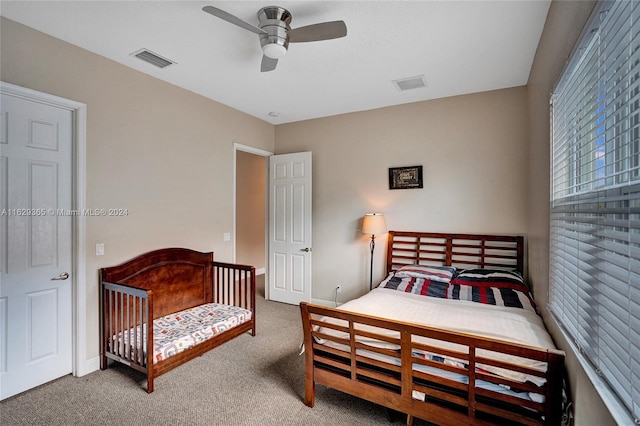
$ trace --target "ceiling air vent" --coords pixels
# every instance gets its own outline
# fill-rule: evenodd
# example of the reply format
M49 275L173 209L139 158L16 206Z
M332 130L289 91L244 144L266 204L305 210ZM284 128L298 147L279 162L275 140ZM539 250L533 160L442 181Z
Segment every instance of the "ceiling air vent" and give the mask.
M402 79L394 80L392 81L393 83L399 91L405 91L414 89L423 88L427 87L427 85L423 74L418 76L410 77Z
M131 54L131 55L136 57L159 68L164 68L168 66L177 63L161 56L147 49L141 49Z

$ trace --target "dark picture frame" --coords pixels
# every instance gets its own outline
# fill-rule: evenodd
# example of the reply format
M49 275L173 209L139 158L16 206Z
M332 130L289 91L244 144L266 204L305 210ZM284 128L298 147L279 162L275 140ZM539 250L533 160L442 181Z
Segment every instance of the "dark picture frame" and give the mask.
M412 166L408 167L401 167L389 168L389 190L400 189L412 189L423 188L423 173L422 166Z

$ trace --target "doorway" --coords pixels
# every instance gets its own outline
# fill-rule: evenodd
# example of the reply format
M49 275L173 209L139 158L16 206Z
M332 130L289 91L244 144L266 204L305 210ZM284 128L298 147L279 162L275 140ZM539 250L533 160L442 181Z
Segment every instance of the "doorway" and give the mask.
M234 144L235 163L234 184L234 233L233 244L234 262L256 266L256 275L266 274L267 254L266 238L267 234L267 190L268 158L273 153L239 144Z

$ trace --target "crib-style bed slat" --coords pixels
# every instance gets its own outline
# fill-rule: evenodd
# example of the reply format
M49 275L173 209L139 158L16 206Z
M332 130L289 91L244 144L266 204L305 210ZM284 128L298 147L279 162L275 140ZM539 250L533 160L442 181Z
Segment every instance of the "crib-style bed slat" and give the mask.
M251 266L238 264L234 264L214 261L212 263L213 267L214 285L214 298L217 302L241 307L252 311L255 318L255 309L256 303L255 296L256 292L255 285L255 268ZM253 323L252 333L255 334L255 319Z
M140 348L142 342L152 340L150 335L144 336L143 332L152 333L152 327L148 327L149 321L149 300L150 294L144 290L108 282L103 282L103 293L102 328L106 330L101 340L101 346L107 357L129 365L133 368L146 373L147 360L144 356L145 351ZM123 336L132 329L136 331L130 333L129 338ZM122 336L122 339L117 339L113 336ZM105 364L100 366L106 368Z

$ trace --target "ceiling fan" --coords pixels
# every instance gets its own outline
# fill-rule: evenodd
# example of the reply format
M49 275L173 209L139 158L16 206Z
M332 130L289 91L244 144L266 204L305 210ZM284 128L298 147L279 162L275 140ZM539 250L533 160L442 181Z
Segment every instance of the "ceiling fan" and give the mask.
M346 36L347 32L346 24L342 21L325 22L291 29L290 24L292 16L286 9L276 6L270 6L260 9L257 15L259 22L258 26L254 26L227 12L212 6L206 6L201 10L221 19L258 34L263 53L261 65L261 72L266 72L274 70L279 59L286 54L289 43L320 41L338 38Z

